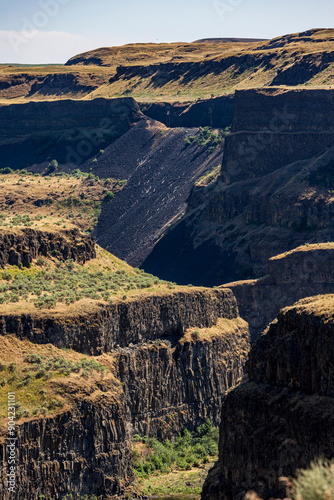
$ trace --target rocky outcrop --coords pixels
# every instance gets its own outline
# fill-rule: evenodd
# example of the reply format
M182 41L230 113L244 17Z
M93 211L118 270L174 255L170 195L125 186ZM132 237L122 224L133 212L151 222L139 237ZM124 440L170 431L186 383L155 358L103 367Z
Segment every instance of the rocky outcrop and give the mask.
M204 333L202 338L201 329L190 332L177 342L163 339L149 344L124 348L116 351L118 367L117 375L123 386L128 415L127 419L132 428L132 432L142 435L158 436L163 439L174 436L185 428L193 430L209 418L215 426L219 425L221 401L223 394L229 389L234 386L243 374L243 368L249 348L248 325L239 318L230 320L218 320L217 325Z
M234 103L234 95L228 95L219 97L197 101L193 103L185 103L187 104L160 102L145 104L140 104L141 111L147 116L163 123L169 127L204 127L208 126L212 128L225 128L231 126L233 117Z
M222 285L232 290L237 300L241 317L245 319L249 325L252 339L256 340L264 329L277 315L282 308L289 306L301 299L316 294L326 294L334 292L334 244L330 243L304 246L272 258L268 262L266 275L256 280L241 281Z
M334 325L333 308L333 299L331 295L323 295L303 300L293 306L282 311L252 348L246 368L249 379L228 394L223 401L219 448L219 461L209 475L203 489L202 500L229 500L243 498L246 491L254 490L263 498L274 496L284 498L287 494L279 486L279 476L293 476L298 468L305 468L317 457L333 458L334 442L334 395L333 378L334 368L333 329Z
M91 158L104 148L130 129L132 125L139 122L143 117L136 102L131 98L108 99L98 98L87 101L83 100L68 100L32 102L21 104L0 105L0 151L3 165L13 168L23 168L55 159L61 164L81 165L86 159ZM39 172L48 166L44 164Z
M332 106L334 95L334 90L293 90L274 88L236 91L233 123L231 133L226 139L224 158L222 169L222 177L229 182L262 176L290 163L309 158L332 146L334 137L334 114Z
M1 335L15 334L20 338L27 338L36 343L48 343L90 354L100 354L115 348L109 355L108 366L112 371L110 387L105 379L97 380L84 398L78 395L78 388L68 381L66 389L73 399L73 407L52 417L29 419L17 425L17 450L20 470L17 476L17 488L14 496L9 496L3 481L0 491L4 500L15 499L35 500L37 494L44 494L48 500L59 500L72 491L77 500L84 494L109 495L122 495L133 478L129 438L133 432L164 438L173 436L186 427L192 429L210 418L218 426L222 396L243 376L244 363L249 349L248 325L239 317L235 298L229 290L209 290L193 289L188 291L179 291L160 296L151 296L101 307L97 311L81 316L77 313L67 317L48 314L39 317L31 315L1 316ZM5 458L5 439L0 440L0 457ZM0 470L0 478L5 479L5 467Z
M30 102L29 103L5 105L0 106L0 139L10 139L14 137L45 132L46 127L49 133L69 130L79 128L92 128L101 127L102 120L109 120L112 125L117 128L120 133L129 129L131 123L139 121L142 117L137 104L132 98L108 99L99 98L87 101L73 100Z
M61 348L70 348L82 353L98 355L111 350L116 347L121 346L125 347L131 343L136 344L166 336L180 339L188 327L212 327L219 318L233 319L238 317L238 310L235 298L230 290L195 290L187 292L178 292L118 302L100 307L94 312L77 314L66 317L60 317L51 313L42 316L30 314L0 316L0 335L14 334L21 338L26 338L35 343L51 343Z
M134 478L132 466L132 455L130 437L127 428L126 417L123 404L111 393L99 393L88 399L77 401L73 408L55 416L30 420L16 426L16 439L15 443L17 471L15 493L8 491L7 486L6 467L0 467L0 495L2 500L34 500L42 494L46 500L60 500L71 492L74 499L80 499L84 495L121 495ZM0 439L0 461L4 464L8 456L6 448L8 442L3 435Z
M12 265L28 267L34 259L40 256L47 257L53 257L62 260L66 260L71 259L82 264L91 259L96 257L95 243L93 239L76 229L54 233L54 232L43 231L27 228L15 230L17 231L9 231L3 230L0 234L0 265L4 268L7 264Z

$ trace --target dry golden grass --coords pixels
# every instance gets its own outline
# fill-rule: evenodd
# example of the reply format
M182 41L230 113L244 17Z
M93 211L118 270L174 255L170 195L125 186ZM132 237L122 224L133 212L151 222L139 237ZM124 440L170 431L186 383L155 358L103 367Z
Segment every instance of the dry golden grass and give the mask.
M103 384L104 388L116 396L122 391L120 382L116 380L113 374L115 360L111 354L104 354L98 357L90 356L88 361L84 355L68 349L59 349L50 344L44 345L36 345L25 339L21 340L13 335L8 336L0 336L0 350L1 354L0 371L0 439L2 439L7 421L7 402L8 392L15 392L16 402L21 406L17 408L16 422L52 415L68 410L74 402L89 396L98 396L101 391L96 384ZM48 362L52 363L56 359L65 366L79 366L69 373L65 369L53 367L47 370ZM99 370L80 367L81 363L86 361L95 363ZM27 361L29 355L39 356L40 363L32 363ZM44 374L40 371L44 369Z
M210 328L191 328L187 329L184 335L181 340L182 343L186 342L197 341L210 341L218 337L224 336L228 340L232 334L236 334L242 330L247 331L248 325L241 317L233 319L219 318L216 324Z
M334 250L334 242L328 242L326 243L306 244L298 247L294 249L270 258L270 261L280 260L292 255L300 253L316 251L317 250Z
M97 97L119 97L123 95L129 95L142 102L169 100L187 102L202 98L233 93L234 90L269 86L279 70L290 68L305 55L314 55L315 60L314 64L319 64L318 60L322 55L332 53L334 45L334 29L314 31L303 36L294 34L267 42L245 43L210 43L132 44L119 47L105 47L74 56L81 59L83 63L72 66L20 66L0 65L0 81L10 81L13 76L24 75L45 76L49 74L74 74L79 85L96 86L95 90L78 90L72 88L41 91L30 96L31 83L27 82L22 77L22 84L13 86L0 92L0 103L24 102L28 100L48 100L69 98L80 99L89 99ZM145 67L149 65L207 62L219 63L223 66L226 58L232 58L224 69L203 74L199 72L189 79L183 70L178 78L172 81L159 74L159 68L147 75L138 73L131 78L121 78L109 84L109 79L115 75L118 66L140 66ZM334 62L300 87L328 88L334 85ZM253 63L262 57L264 62ZM265 62L268 58L272 59L269 65ZM96 63L84 65L90 60Z
M116 193L122 188L122 184L114 179L97 180L86 175L80 178L67 174L60 176L36 176L32 174L23 175L19 172L12 174L0 174L0 220L1 228L26 227L19 217L29 215L31 222L30 227L37 229L51 230L68 229L78 227L82 230L88 230L93 228L98 216L99 207L103 199L109 191Z
M321 316L324 320L324 322L331 322L334 326L334 295L328 294L324 295L320 295L303 299L299 301L291 307L284 309L286 311L292 309L296 310L297 312L304 313L316 316Z
M74 317L81 315L89 315L108 304L121 301L137 301L146 297L169 295L179 292L190 293L197 290L206 290L202 287L178 286L172 283L166 282L132 267L100 247L96 244L96 258L88 261L83 265L76 263L71 263L71 270L67 276L78 276L80 285L80 273L85 270L92 276L91 282L96 279L97 273L110 276L110 273L124 272L129 283L134 282L135 287L127 290L126 283L117 290L112 289L113 282L111 277L108 289L109 298L106 300L101 297L95 299L85 295L80 299L68 304L62 301L57 301L56 306L51 308L46 305L38 308L35 304L37 298L35 292L31 291L26 298L20 297L17 302L8 302L0 303L0 315L19 314L24 314L28 312L33 316L53 318ZM37 279L38 273L44 272L48 274L52 273L59 265L57 258L43 258L43 263L39 263L39 259L32 263L30 269L20 269L16 266L6 266L5 270L0 273L0 287L12 282L7 279L8 272L12 279L23 276ZM71 293L64 281L63 290L67 290ZM46 277L40 277L39 282L44 283ZM141 288L141 282L147 282L147 286ZM53 294L51 287L49 291L45 291L47 295ZM62 268L66 269L68 264L64 263ZM52 284L52 280L46 280L47 284Z

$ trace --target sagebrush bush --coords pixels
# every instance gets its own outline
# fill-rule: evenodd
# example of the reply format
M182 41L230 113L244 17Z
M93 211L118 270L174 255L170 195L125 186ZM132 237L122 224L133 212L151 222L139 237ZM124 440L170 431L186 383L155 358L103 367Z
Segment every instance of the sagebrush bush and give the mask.
M334 500L334 461L330 462L324 459L318 459L311 463L310 467L304 470L298 470L296 479L293 482L293 498L296 500Z

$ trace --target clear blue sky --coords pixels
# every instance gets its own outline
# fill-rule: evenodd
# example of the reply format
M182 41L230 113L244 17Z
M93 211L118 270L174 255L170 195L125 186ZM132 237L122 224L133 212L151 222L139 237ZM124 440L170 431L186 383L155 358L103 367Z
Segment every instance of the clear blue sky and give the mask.
M102 46L109 46L137 42L155 42L192 41L199 38L216 37L246 37L271 38L288 33L323 27L334 27L334 5L333 0L250 0L120 0L1 0L0 15L0 63L62 63L75 54Z

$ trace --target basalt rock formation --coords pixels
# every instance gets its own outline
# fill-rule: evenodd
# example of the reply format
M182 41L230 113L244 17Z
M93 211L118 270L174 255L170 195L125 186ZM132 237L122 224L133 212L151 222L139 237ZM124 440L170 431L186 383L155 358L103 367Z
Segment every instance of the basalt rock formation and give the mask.
M264 329L277 315L282 308L289 306L301 299L316 294L326 294L334 292L334 243L326 243L301 247L270 259L267 266L266 275L256 280L241 281L227 284L222 286L232 290L237 300L240 314L249 324L252 339L256 340Z
M200 100L189 104L159 102L146 104L139 104L142 112L147 116L153 119L163 123L169 127L198 127L225 128L231 126L233 117L234 105L234 95L227 95L209 99Z
M231 133L226 140L222 173L223 178L228 182L262 176L295 161L311 158L325 149L332 146L334 137L334 113L331 106L334 96L334 90L296 90L273 88L238 91L235 94L235 110Z
M128 416L127 420L131 425L132 431L138 434L156 436L163 439L174 436L184 428L194 430L208 418L217 426L220 421L220 411L222 395L230 388L234 386L242 376L244 364L249 348L248 325L239 318L218 320L215 326L210 329L189 329L178 342L172 337L154 342L120 349L116 351L118 363L117 374L123 385L125 402Z
M134 478L132 466L132 453L124 406L116 395L114 390L100 391L85 400L78 400L70 410L52 417L29 420L16 427L16 436L15 445L18 468L15 491L11 492L6 487L6 467L0 467L0 495L3 500L32 500L43 494L45 499L60 500L71 492L74 499L82 498L82 495L121 495ZM8 456L6 446L13 443L5 440L5 436L0 436L0 454L2 464Z
M58 162L79 165L85 161L87 157L91 157L107 144L112 142L130 129L132 125L144 118L140 111L138 106L132 98L106 99L101 98L88 101L63 100L57 101L31 102L24 104L12 104L0 106L0 149L3 165L15 168L22 168L47 161L56 158Z
M4 500L22 498L23 490L26 500L34 500L37 491L55 500L63 498L63 494L73 492L75 499L86 493L102 495L122 494L133 478L129 440L133 432L164 438L173 436L185 427L192 429L210 418L216 426L219 422L222 397L243 375L243 368L249 348L248 326L239 316L235 299L229 290L190 290L186 293L178 292L99 307L98 311L85 316L60 317L49 312L38 318L31 315L1 315L1 335L13 334L22 339L26 338L35 343L48 343L90 354L101 354L108 351L112 359L113 373L116 378L112 383L97 382L92 390L83 399L75 400L77 388L67 387L73 398L73 408L52 417L29 419L23 423L17 423L20 470L17 480L18 488L13 498L2 489ZM1 457L6 457L4 435L0 442ZM5 478L5 467L0 473Z
M192 283L209 286L245 279L258 278L265 275L268 260L274 256L307 243L323 243L334 240L332 187L334 180L332 175L334 152L332 145L334 129L334 117L327 110L333 97L333 91L279 91L273 90L243 91L236 95L233 131L226 139L221 175L216 182L206 187L195 187L189 199L186 213L160 240L141 266L147 271L179 283ZM278 113L285 109L295 116L294 121L282 123L283 130L277 125ZM275 131L270 129L270 120L278 127ZM301 160L309 155L316 155L307 160Z
M82 233L77 229L55 232L42 231L26 228L15 231L2 231L0 234L0 265L4 268L7 264L11 265L29 267L32 261L40 256L53 256L60 260L66 260L70 259L83 264L87 261L96 257L96 253L94 240L89 236Z
M243 498L246 491L253 490L263 498L275 497L284 498L287 493L280 487L279 480L281 476L293 477L297 468L305 468L317 457L333 458L334 439L333 332L333 298L327 294L301 300L294 306L284 309L252 348L246 367L249 379L228 394L223 400L219 447L219 461L209 474L203 489L202 500L229 500Z
M213 326L219 318L233 319L238 317L238 310L235 298L230 290L191 290L187 292L178 292L119 302L104 306L93 312L66 317L59 317L51 313L42 317L36 314L12 315L0 315L0 335L14 334L21 338L27 337L32 342L42 344L51 343L60 348L70 348L85 354L98 355L111 350L119 346L124 347L131 343L136 344L169 336L175 339L180 339L187 328L193 327L204 328Z

